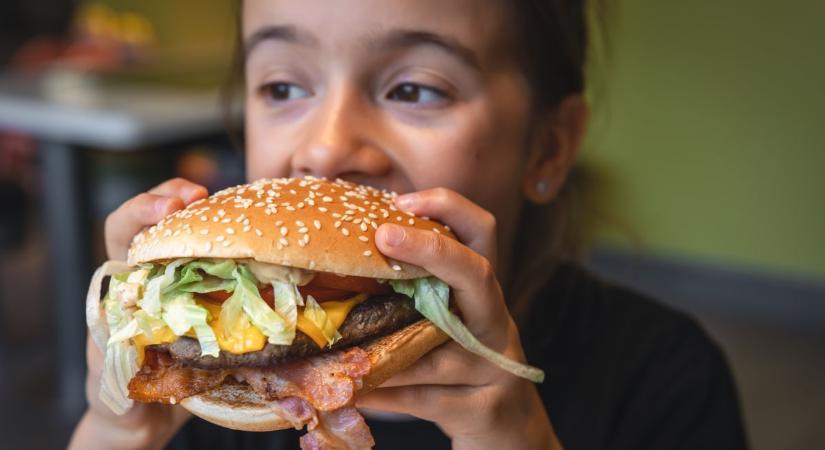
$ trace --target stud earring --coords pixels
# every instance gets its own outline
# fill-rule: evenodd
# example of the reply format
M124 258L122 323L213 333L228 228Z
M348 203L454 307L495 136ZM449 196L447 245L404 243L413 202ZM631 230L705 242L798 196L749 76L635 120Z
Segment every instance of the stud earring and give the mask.
M542 179L537 182L536 186L537 192L541 194L545 194L548 192L549 188L549 181L545 179Z

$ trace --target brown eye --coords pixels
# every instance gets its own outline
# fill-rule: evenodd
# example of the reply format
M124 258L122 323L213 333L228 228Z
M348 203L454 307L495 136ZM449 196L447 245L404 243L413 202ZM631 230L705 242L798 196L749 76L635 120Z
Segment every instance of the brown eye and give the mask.
M392 101L430 105L444 102L447 98L447 94L438 89L414 83L401 83L392 89L387 95L387 99Z
M309 96L309 93L302 87L292 83L282 82L273 82L265 85L260 88L262 94L266 100L277 102L281 102L303 98Z

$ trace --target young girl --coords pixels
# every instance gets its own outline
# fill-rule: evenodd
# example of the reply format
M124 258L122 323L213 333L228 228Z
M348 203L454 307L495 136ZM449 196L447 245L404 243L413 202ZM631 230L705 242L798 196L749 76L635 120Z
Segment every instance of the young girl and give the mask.
M734 387L722 354L691 319L624 289L605 284L562 257L573 242L564 186L585 132L588 109L583 97L587 29L582 0L245 0L241 7L246 96L246 150L248 179L308 175L347 179L407 194L397 199L397 207L437 219L453 228L461 244L432 233L386 224L376 232L376 245L386 256L421 266L451 286L466 323L478 338L497 351L544 369L546 382L534 386L449 342L357 402L366 412L378 448L538 449L745 448L745 441ZM87 393L90 406L73 435L73 448L162 448L170 442L178 448L297 448L297 433L286 431L263 434L241 433L215 427L192 417L178 407L138 404L125 416L115 416L97 399L102 355L90 344ZM144 227L208 194L203 187L176 178L130 200L106 219L106 242L110 258L124 260L131 238Z

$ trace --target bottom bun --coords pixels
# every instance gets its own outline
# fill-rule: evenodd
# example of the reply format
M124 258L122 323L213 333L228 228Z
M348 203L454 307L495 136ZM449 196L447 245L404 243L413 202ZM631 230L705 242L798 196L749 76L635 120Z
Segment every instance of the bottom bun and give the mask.
M181 405L195 415L205 420L224 427L244 431L272 431L294 427L291 423L278 415L264 400L247 385L227 383L214 390L181 400ZM405 369L424 355L447 340L447 335L427 320L422 320L394 333L370 342L362 347L368 354L371 364L371 371L362 381L358 394L363 394L377 387L393 375Z

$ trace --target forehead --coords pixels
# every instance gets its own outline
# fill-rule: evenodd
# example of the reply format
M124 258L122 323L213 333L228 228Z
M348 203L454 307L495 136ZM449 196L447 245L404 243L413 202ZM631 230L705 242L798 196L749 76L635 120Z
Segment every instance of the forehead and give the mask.
M422 31L449 37L472 49L483 58L490 58L503 53L512 53L513 30L507 8L501 0L285 0L245 0L243 10L243 35L247 39L261 28L276 25L289 25L311 33L322 46L345 47L362 44L384 33L399 30Z

